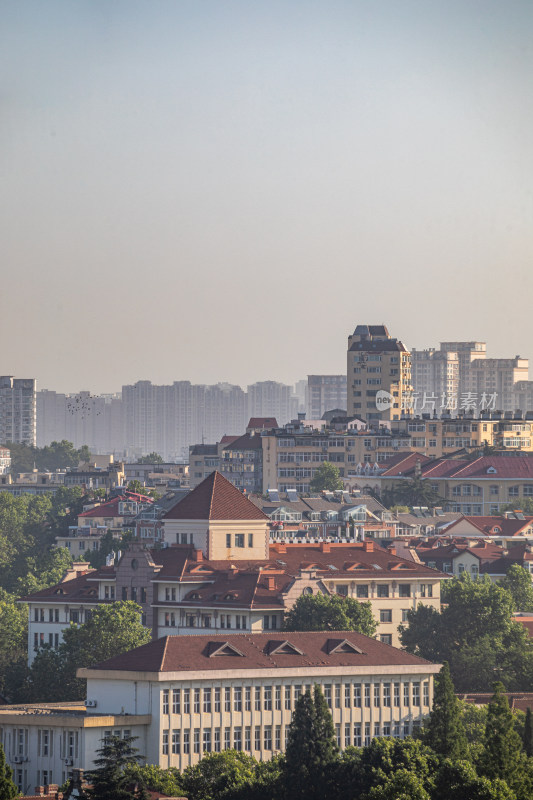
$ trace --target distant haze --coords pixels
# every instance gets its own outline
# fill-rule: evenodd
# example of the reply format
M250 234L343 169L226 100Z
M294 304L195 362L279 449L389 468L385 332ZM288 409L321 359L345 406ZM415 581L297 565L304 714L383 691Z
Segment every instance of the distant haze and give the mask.
M135 380L250 383L267 378L290 383L308 373L344 373L347 336L358 323L383 323L409 347L438 346L439 340L486 340L488 356L533 356L529 333L533 264L533 4L528 0L345 1L257 0L89 0L3 0L0 33L1 92L0 153L3 191L0 212L2 250L0 374L37 378L39 388L109 392Z

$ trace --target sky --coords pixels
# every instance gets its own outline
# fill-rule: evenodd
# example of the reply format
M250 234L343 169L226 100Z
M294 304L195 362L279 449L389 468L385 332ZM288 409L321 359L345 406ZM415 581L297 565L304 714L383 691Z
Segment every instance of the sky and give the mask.
M110 393L135 380L249 383L269 379L292 383L310 373L345 373L347 337L359 323L384 324L409 347L426 348L447 340L482 340L493 357L533 356L529 322L533 272L533 4L528 0L191 0L0 0L0 169L1 191L0 374L37 378L39 388Z

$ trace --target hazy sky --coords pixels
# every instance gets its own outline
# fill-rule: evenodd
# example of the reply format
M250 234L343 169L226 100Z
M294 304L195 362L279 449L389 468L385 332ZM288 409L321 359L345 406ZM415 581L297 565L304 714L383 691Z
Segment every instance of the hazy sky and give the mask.
M37 378L41 389L108 391L135 380L248 383L269 377L289 383L310 373L344 372L347 337L358 323L383 323L409 346L421 348L454 338L487 340L490 356L533 356L530 330L533 253L533 3L529 0L327 0L234 0L0 0L1 182L0 226L2 249L0 374Z

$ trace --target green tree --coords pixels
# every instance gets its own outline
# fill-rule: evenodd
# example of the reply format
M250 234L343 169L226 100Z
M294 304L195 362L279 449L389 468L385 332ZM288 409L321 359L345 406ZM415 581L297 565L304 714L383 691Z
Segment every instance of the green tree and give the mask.
M510 511L519 510L523 511L525 515L533 515L533 498L529 497L518 497L513 503L509 503L499 507L499 515L504 516L506 512Z
M508 570L505 577L500 581L500 585L510 593L513 599L516 611L533 611L533 584L530 572L517 564L512 564Z
M8 667L25 659L27 648L27 640L28 614L27 607L16 602L16 596L10 594L4 590L0 588L0 691L6 692L5 680Z
M0 800L16 800L21 796L12 780L12 771L8 764L6 764L5 753L1 744L0 747Z
M146 488L138 479L134 479L129 482L127 487L127 491L134 493L140 494L144 495L146 492Z
M342 490L344 486L339 470L332 462L324 461L316 471L310 483L310 488L313 492Z
M477 800L516 800L516 796L504 781L498 778L492 780L478 775L473 765L467 761L452 761L446 758L441 764L437 773L435 791L432 800Z
M301 595L290 610L285 616L283 628L287 631L312 631L335 630L356 631L371 637L375 635L377 626L372 614L371 604L369 602L361 603L354 599L337 595L328 595L320 593L313 595Z
M372 787L368 793L363 796L362 800L433 800L424 786L424 782L420 776L404 768L400 768L391 774L385 777L382 782L378 783Z
M408 611L408 626L399 628L402 644L408 651L437 662L448 661L455 686L458 691L481 691L489 689L496 673L502 677L512 690L527 690L533 670L533 655L526 630L512 619L514 604L511 594L501 586L491 582L488 576L474 581L467 573L443 583L442 590L443 607L440 613L421 605L415 610Z
M424 731L424 741L433 751L442 756L455 760L465 758L467 751L467 743L463 724L460 704L455 694L448 663L444 662L440 672L435 681L434 699L433 706L429 719Z
M208 753L195 765L186 768L182 775L181 780L184 792L189 800L227 800L244 789L248 792L254 780L256 762L254 758L241 751L226 750L219 753Z
M393 505L402 505L410 507L417 506L426 506L430 508L443 504L446 501L432 488L431 481L420 476L415 477L397 482L394 486L389 489L384 491L383 495L384 503L389 507Z
M92 787L84 789L84 796L90 800L148 800L149 796L139 777L137 785L133 785L127 771L127 766L138 764L143 758L132 744L137 737L127 737L111 736L102 741L102 746L97 751L97 757L94 761L95 767L84 776Z
M150 454L140 457L137 462L139 464L163 464L164 460L161 455L156 452L151 452Z
M484 750L480 759L479 766L481 773L490 779L498 778L505 781L520 799L528 800L531 796L532 785L528 779L527 758L522 749L522 742L514 726L513 715L511 711L501 683L495 683L495 692L488 706L487 721L484 740Z
M523 738L523 744L525 753L529 757L533 756L533 715L530 707L528 707L526 711Z
M296 704L288 734L283 773L283 783L287 797L291 800L321 800L328 795L328 786L332 778L333 767L338 759L338 751L332 717L320 688L315 685L314 691L308 690L301 696Z
M63 640L57 651L46 647L39 650L30 668L24 689L26 701L36 702L80 700L85 698L85 680L76 677L76 670L82 667L90 667L147 643L151 640L150 631L141 625L140 614L142 608L132 601L120 601L107 605L100 605L96 607L88 621L82 625L71 624L63 633Z
M144 785L149 790L171 796L176 796L184 794L179 770L175 768L164 769L157 765L141 765L137 763L127 763L124 768L124 772L125 776L131 784L137 784Z

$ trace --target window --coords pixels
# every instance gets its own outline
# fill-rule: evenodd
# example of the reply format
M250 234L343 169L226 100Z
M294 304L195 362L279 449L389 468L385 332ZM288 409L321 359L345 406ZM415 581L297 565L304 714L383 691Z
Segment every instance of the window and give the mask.
M230 737L231 731L230 727L225 727L224 730L224 749L227 750L231 748L231 739Z
M276 686L275 689L275 709L277 710L281 710L281 686ZM280 748L275 748L278 749Z
M399 705L400 707L400 683L394 683L393 687L394 699L394 706L398 707Z
M255 710L257 711L261 711L261 687L256 687L255 690Z
M409 620L408 613L409 615L409 609L402 609L402 623L407 623Z
M351 706L351 689L350 684L345 684L344 691L344 704L346 708L350 708Z
M188 689L184 689L183 692L183 713L185 714L189 714L190 712L190 690Z
M264 726L264 749L268 751L272 750L272 726Z
M231 547L231 534L226 534L226 547L229 548Z
M214 689L214 709L215 713L219 713L221 709L221 692L220 687L218 687Z
M340 748L341 744L341 728L340 724L335 724L335 736L337 747Z
M172 710L173 714L181 714L181 689L174 689L172 695Z
M200 729L195 727L194 732L194 740L193 738L194 745L193 750L194 748L194 753L200 753Z
M241 727L235 727L233 734L233 749L240 751L242 750L242 731Z
M275 750L279 751L280 749L281 751L281 727L282 726L278 725L275 728Z
M220 728L215 728L214 735L214 751L216 752L220 752L221 750L221 743Z
M162 733L162 754L164 755L168 755L169 751L169 730L163 730Z
M361 707L361 685L359 684L354 684L353 687L353 703L354 707Z
M400 584L399 587L399 597L403 598L410 597L411 595L411 585L409 584Z
M250 725L245 727L245 732L244 747L247 752L251 752L251 729Z
M203 709L204 713L211 713L211 689L206 687L203 691Z
M384 683L383 686L383 706L388 707L392 706L391 705L391 698L390 683Z
M345 723L344 740L344 746L346 747L350 746L351 742L351 727L350 723Z
M380 705L380 688L379 684L375 684L374 687L374 707L379 707Z
M250 711L251 709L251 687L245 687L245 711Z
M181 731L178 729L172 729L172 754L179 754L181 748L180 743L180 739Z
M256 726L254 730L254 748L257 752L261 750L261 732L260 727Z
M272 710L272 686L264 686L264 710Z
M164 690L162 694L162 711L163 715L168 715L169 713L169 690Z
M203 731L203 752L211 752L211 730L207 729Z
M408 683L404 683L404 687L403 691L404 697L403 702L404 706L409 706L410 704L410 700L409 685Z
M243 534L235 534L235 546L239 548L244 548L245 546L245 535Z
M190 752L190 731L191 730L187 729L183 731L183 753L185 754L189 754Z
M291 707L291 687L289 686L285 686L285 709L290 711Z
M356 592L357 599L358 598L368 598L368 585L357 585Z
M385 644L392 645L392 635L390 634L381 634L379 638L381 642Z
M420 683L415 681L412 685L412 702L413 706L420 706Z
M429 683L424 681L423 686L423 705L427 707L429 706Z
M242 711L242 688L239 687L234 689L234 711Z
M324 697L326 701L329 708L331 709L332 707L332 699L331 684L326 684L324 687Z
M370 684L365 684L364 687L364 693L365 707L370 707L371 703L370 702Z
M377 589L377 594L378 598L388 598L389 596L389 585L387 584L378 584Z
M230 687L226 687L224 691L224 708L225 712L230 712L231 710L231 689Z
M360 724L356 724L353 728L353 744L356 748L361 746L361 726Z
M248 536L248 547L251 548L253 547L253 533L249 533Z
M195 714L199 714L200 712L200 691L199 687L194 689L194 694L193 709Z
M429 598L433 597L433 585L431 584L421 584L421 597L425 597Z
M392 621L392 610L388 609L386 610L382 609L381 611L380 609L380 623L391 623Z

